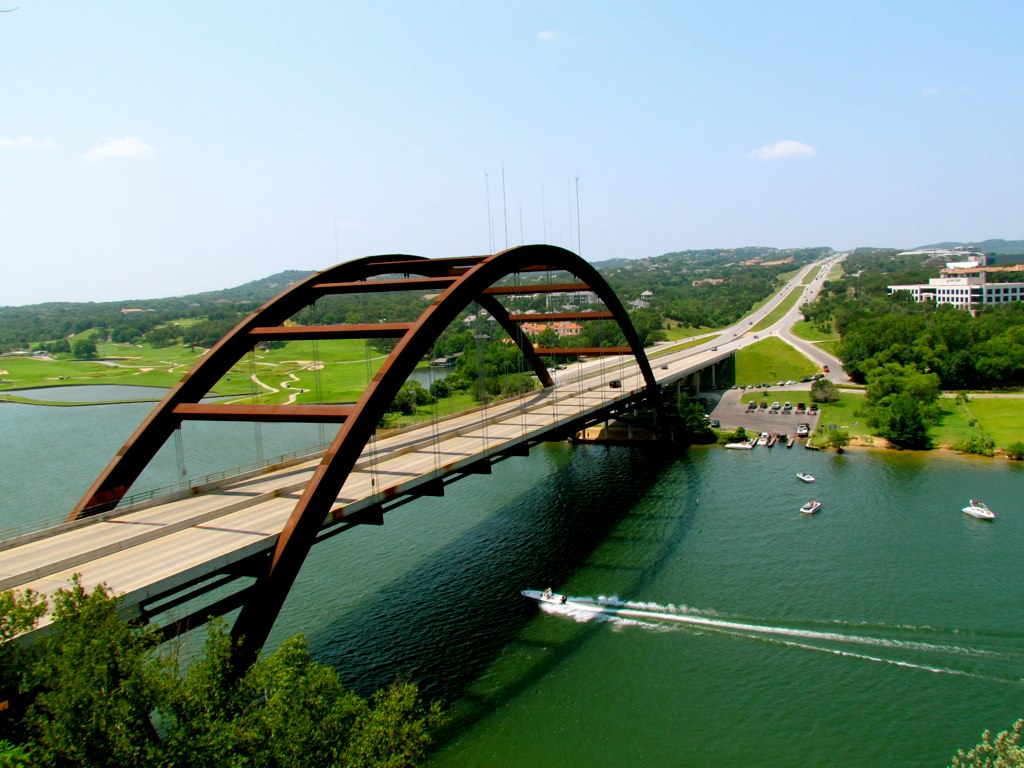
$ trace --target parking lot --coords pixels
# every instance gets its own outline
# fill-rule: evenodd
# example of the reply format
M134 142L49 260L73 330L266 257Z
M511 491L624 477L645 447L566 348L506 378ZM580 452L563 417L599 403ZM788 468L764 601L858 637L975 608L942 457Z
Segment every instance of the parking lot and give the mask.
M748 432L795 435L798 423L808 423L812 433L817 426L819 414L774 411L768 408L749 411L740 398L745 394L750 394L751 390L730 389L723 394L709 415L713 419L718 419L723 430L733 430L742 425ZM790 400L795 409L797 401L810 405L809 386L799 390L800 384L793 387L774 388L766 390L767 396L761 396L762 390L754 390L758 395L757 402L766 401L770 405L777 400L780 404Z

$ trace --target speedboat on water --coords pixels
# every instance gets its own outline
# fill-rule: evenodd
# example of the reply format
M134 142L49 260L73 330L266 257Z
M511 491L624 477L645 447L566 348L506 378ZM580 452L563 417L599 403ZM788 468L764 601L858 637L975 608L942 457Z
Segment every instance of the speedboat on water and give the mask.
M821 508L822 504L820 501L814 500L810 500L800 508L801 513L806 514L812 514L817 512Z
M556 606L563 606L572 610L598 614L604 612L605 608L601 603L590 598L570 598L565 595L553 592L550 587L544 590L534 590L530 589L520 590L523 596L542 604L548 604Z
M994 520L996 516L994 512L982 501L971 499L969 505L961 509L964 513L977 519Z
M769 443L770 435L766 432L762 432L759 437L756 444L759 446L765 446Z
M567 602L567 596L553 592L550 588L543 590L534 590L528 589L520 591L522 595L538 602L562 605Z
M754 446L754 442L753 439L748 441L745 441L729 443L725 444L724 448L731 449L751 450Z
M806 483L815 483L815 478L809 474L800 472L796 476L801 480Z

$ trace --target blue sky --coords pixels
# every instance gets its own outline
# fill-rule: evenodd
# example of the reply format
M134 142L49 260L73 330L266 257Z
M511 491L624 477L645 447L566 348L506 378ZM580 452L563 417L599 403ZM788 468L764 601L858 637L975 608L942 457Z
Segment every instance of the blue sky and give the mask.
M934 241L1024 237L1024 79L1022 2L745 3L607 2L119 2L67 0L0 0L0 44L0 305L157 297L224 288L289 268L316 269L368 254L468 255L526 242L550 242L577 250L588 260L645 257L681 249L744 246L913 246Z

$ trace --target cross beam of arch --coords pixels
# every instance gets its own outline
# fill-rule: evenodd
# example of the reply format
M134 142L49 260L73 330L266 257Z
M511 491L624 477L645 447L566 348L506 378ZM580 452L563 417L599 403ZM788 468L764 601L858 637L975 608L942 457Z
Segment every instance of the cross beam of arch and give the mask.
M335 423L340 426L279 536L275 550L237 618L233 632L243 643L242 660L251 660L262 646L307 554L362 451L374 435L379 422L420 360L426 356L439 336L474 302L490 313L515 342L545 388L554 385L542 357L556 355L634 355L653 400L660 406L657 384L639 338L621 302L597 271L573 252L554 246L529 244L490 255L434 259L405 255L371 256L336 265L294 285L248 316L209 351L163 399L125 444L72 511L69 521L114 508L183 420ZM260 342L277 340L395 338L399 339L357 402L352 404L226 405L201 403L220 379ZM323 296L406 290L440 292L414 323L284 325L290 319ZM628 346L535 349L520 326L525 321L577 320L614 320L623 333ZM511 315L499 300L500 296L591 291L603 301L606 311ZM502 281L521 274L553 271L569 273L577 282L510 284Z

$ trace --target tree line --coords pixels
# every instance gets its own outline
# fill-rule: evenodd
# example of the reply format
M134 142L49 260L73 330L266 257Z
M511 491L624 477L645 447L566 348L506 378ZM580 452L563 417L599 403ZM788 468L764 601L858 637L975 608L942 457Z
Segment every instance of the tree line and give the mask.
M446 719L439 705L422 702L415 684L400 680L366 700L343 688L336 670L313 660L301 635L291 638L241 673L233 667L233 640L218 622L210 627L203 650L188 661L161 641L160 628L127 623L118 617L119 600L101 586L89 591L76 579L52 597L53 631L26 647L15 638L35 626L50 606L34 592L0 594L0 766L144 766L222 768L241 766L387 766L397 768L416 765L424 758L433 733Z

